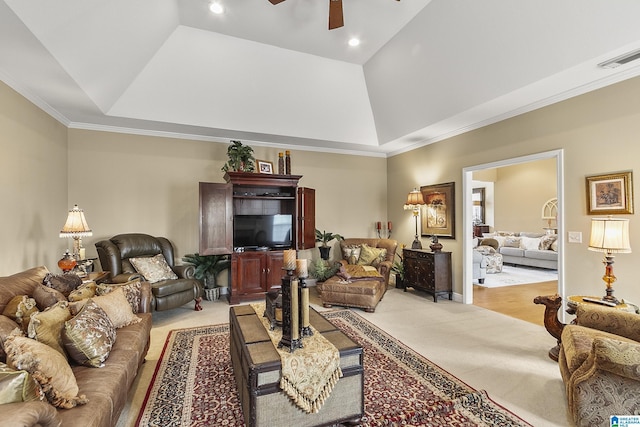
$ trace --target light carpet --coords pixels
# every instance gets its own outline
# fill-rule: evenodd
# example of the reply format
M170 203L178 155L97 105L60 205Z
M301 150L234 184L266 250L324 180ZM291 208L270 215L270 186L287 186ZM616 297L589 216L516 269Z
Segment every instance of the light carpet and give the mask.
M545 282L548 281L557 280L558 274L556 270L551 270L536 268L517 267L504 265L501 273L487 273L483 284L478 285L490 288Z
M485 391L477 391L350 310L338 310L322 313L349 337L364 347L364 365L365 415L361 425L366 426L399 425L430 426L526 426L530 425L489 398ZM236 426L244 425L229 355L229 337L228 324L175 330L170 332L140 412L137 426L211 426L215 425Z

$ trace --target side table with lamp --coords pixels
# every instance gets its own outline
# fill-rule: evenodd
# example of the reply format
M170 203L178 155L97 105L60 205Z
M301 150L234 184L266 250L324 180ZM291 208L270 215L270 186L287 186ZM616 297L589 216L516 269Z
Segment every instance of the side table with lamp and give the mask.
M85 277L92 269L94 259L88 260L85 255L85 249L82 245L81 237L92 236L92 231L87 222L83 210L79 208L76 203L68 213L66 221L60 233L60 238L73 238L73 251L70 255L68 249L65 253L63 257L58 263L58 265L64 273L73 272L77 274L81 277Z

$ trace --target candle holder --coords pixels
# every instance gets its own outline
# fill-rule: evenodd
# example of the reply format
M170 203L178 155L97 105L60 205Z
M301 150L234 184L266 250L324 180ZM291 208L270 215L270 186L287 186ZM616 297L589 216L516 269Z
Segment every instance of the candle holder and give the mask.
M287 347L291 353L296 349L303 347L300 335L298 284L298 280L294 276L295 269L289 269L285 268L286 274L282 279L282 337L277 348Z
M310 326L309 313L309 288L306 283L306 277L299 277L300 287L300 320L301 318L300 327L301 325L300 333L300 337L305 337L312 336L313 332Z

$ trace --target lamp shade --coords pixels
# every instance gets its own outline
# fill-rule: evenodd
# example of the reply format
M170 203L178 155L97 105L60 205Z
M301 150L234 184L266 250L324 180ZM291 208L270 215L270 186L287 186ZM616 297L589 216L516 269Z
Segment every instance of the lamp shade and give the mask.
M415 188L408 194L407 200L404 206L404 210L410 210L417 209L419 205L424 205L425 203L421 191Z
M629 237L629 219L607 218L592 218L590 240L588 249L593 251L613 253L631 253Z
M67 237L71 238L76 237L92 236L92 231L88 225L82 209L79 209L78 205L74 205L73 209L69 211L66 221L60 233L61 238Z

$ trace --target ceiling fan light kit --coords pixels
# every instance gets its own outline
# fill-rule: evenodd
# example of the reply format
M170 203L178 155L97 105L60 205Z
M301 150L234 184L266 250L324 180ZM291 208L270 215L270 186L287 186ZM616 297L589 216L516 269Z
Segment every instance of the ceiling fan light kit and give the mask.
M330 31L344 26L344 21L342 0L329 0L329 23L328 27ZM286 0L269 0L274 6ZM401 1L397 0L395 1Z

